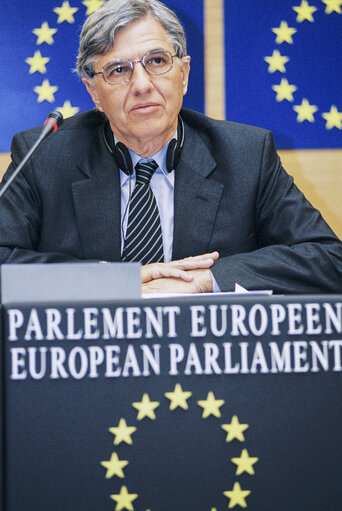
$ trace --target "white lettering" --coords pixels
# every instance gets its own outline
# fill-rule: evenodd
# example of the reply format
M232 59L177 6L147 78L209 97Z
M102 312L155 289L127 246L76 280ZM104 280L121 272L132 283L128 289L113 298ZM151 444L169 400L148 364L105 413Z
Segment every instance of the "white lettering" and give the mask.
M207 329L205 325L205 306L201 305L190 306L191 316L191 334L190 332L191 337L204 337L207 333Z
M321 343L323 350L320 349L319 343L315 341L311 341L310 344L312 352L312 365L311 372L318 372L319 370L317 361L319 361L322 367L325 371L329 371L329 360L328 345L328 341L322 341Z
M14 380L21 380L26 379L27 375L27 371L25 368L25 362L26 352L25 348L17 348L10 348L11 358L11 374L10 378Z
M313 304L308 303L310 304L305 304L306 311L307 325L306 332L309 336L310 335L320 334L322 330L322 326L319 324L320 318L319 316L320 306L319 304L311 303Z
M209 305L210 317L210 327L212 334L218 337L222 337L226 333L227 329L227 313L228 305L220 305L219 307L216 305ZM220 320L221 328L218 327L218 308L220 311Z
M232 305L231 306L232 316L231 320L232 322L231 335L234 336L239 336L240 334L244 336L248 336L248 331L243 322L244 321L246 317L246 313L245 309L242 305L234 304Z
M102 308L103 322L103 339L120 339L124 338L123 309L124 308L120 307L115 310L114 320L112 317L110 310L107 308Z
M307 357L307 342L305 341L296 341L293 343L294 353L294 372L308 372L309 368L309 363L306 361Z
M80 328L76 334L75 329L74 319L75 315L75 309L73 308L68 308L66 309L67 319L67 339L70 340L77 340L81 339L83 334L83 330L81 329Z
M43 340L44 337L42 331L37 311L34 307L30 313L29 320L27 326L26 332L24 336L25 340L32 340L32 336L34 333L34 338L37 340Z
M261 342L257 342L255 348L252 362L250 370L251 373L256 373L257 371L257 366L260 366L260 372L263 373L268 373L269 371Z
M44 377L46 373L47 357L46 358L47 348L45 347L40 347L38 350L34 347L29 347L27 351L28 351L29 373L32 378L36 380L40 380ZM37 369L37 351L40 355L40 363L39 361L40 370L38 373Z
M336 303L336 314L333 309L331 304L327 303L324 303L323 306L325 310L325 325L326 323L325 333L328 334L334 333L332 328L331 325L333 323L336 333L342 333L342 303Z
M156 312L157 316L155 315L153 310L149 307L144 307L146 318L146 329L145 338L152 338L153 336L152 329L152 325L154 330L158 337L163 337L163 312L162 307L156 307Z
M286 315L286 311L285 307L279 304L270 304L271 314L272 327L271 334L274 335L280 335L280 333L279 324L282 323L285 319Z
M74 379L82 379L85 375L87 371L88 367L88 359L86 353L84 349L80 347L76 347L71 350L69 355L68 362L69 371L71 375Z
M256 304L254 305L253 305L249 313L249 325L252 332L255 336L260 336L264 334L267 328L268 324L267 313L264 307L260 304ZM257 327L256 320L257 313L260 317L260 325L261 326Z
M117 366L119 365L119 361L120 347L115 345L111 346L105 346L106 356L106 370L105 377L109 378L114 377L118 377L121 373L121 368ZM115 367L116 369L113 368Z
M302 334L304 330L304 326L301 323L301 317L302 305L298 303L292 303L287 305L289 317L289 328L288 332L290 336L291 335Z
M46 309L45 313L46 315L46 327L47 331L46 335L46 339L49 340L59 339L60 340L64 339L64 336L61 331L59 327L61 320L61 314L59 310L54 308L55 309Z
M170 367L169 374L172 375L178 375L179 373L177 365L184 359L184 349L180 344L172 343L174 344L169 344L170 362Z
M143 353L143 376L149 376L150 374L149 365L151 367L156 375L160 375L160 352L161 344L156 344L152 346L153 349L153 353L148 345L141 345L141 349Z
M128 345L124 364L122 372L122 376L125 377L129 376L130 369L132 371L132 375L136 377L140 376L142 374L141 373L136 356L134 348L132 345Z
M97 346L90 346L89 349L89 377L92 378L97 378L99 375L97 370L98 366L102 364L104 360L104 350Z
M214 343L204 343L203 346L204 346L205 356L205 366L204 373L207 374L221 374L222 372L217 362L217 359L219 355L219 347Z
M83 308L84 320L84 335L85 339L98 339L100 335L100 332L98 328L98 312L97 308Z
M190 345L187 358L185 370L184 369L184 374L188 375L192 374L192 368L194 368L194 373L198 375L203 374L203 370L201 366L200 360L198 354L195 343L190 343Z
M22 312L18 309L10 309L9 311L8 309L9 325L9 334L8 338L10 341L14 341L18 340L17 331L19 328L23 326L24 320L24 316Z
M240 365L237 361L234 367L232 367L232 358L231 353L232 343L230 342L226 342L228 343L223 343L225 359L225 366L224 373L227 374L234 374L238 373L240 368Z
M329 348L333 348L334 356L334 366L333 370L336 371L342 371L341 358L342 341L340 340L331 340L333 341L329 341Z
M69 376L63 365L65 361L66 355L64 350L60 347L50 347L51 359L51 373L50 375L51 379L57 379L61 377L65 379L69 377Z
M142 330L140 327L140 317L141 311L139 307L128 307L127 310L127 337L132 339L141 338L142 336Z
M281 372L290 373L292 372L291 365L291 342L284 342L281 353L280 353L278 345L274 342L270 342L269 345L271 349L271 372L276 373Z

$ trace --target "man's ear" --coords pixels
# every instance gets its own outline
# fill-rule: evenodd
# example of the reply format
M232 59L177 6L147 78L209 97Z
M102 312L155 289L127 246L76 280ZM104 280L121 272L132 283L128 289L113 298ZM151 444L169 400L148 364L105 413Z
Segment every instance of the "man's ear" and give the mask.
M82 81L84 84L94 103L98 110L103 111L93 80L88 78L82 78Z
M181 72L183 76L183 95L185 95L187 91L188 87L189 76L190 70L190 56L186 56L188 57L184 57L184 61L182 58L183 63L181 67Z

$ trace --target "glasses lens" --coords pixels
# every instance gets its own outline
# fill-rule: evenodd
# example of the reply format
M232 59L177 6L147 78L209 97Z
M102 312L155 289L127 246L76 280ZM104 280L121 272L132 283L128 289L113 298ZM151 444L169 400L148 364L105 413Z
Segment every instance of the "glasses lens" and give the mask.
M120 61L116 62L111 62L107 64L103 67L103 74L106 82L110 84L117 84L122 83L129 80L131 75L132 69L132 64L128 61Z
M145 68L147 72L153 75L157 75L162 74L167 72L171 69L172 65L172 57L170 52L161 50L155 50L145 55L142 60Z

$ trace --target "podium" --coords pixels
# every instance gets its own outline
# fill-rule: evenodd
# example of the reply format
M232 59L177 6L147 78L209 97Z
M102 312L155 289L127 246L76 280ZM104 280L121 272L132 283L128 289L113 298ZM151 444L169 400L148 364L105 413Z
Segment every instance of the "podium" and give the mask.
M91 299L28 303L13 302L2 305L2 366L3 510L66 511L219 511L244 508L254 511L339 510L342 499L342 406L342 296L217 296L152 299Z

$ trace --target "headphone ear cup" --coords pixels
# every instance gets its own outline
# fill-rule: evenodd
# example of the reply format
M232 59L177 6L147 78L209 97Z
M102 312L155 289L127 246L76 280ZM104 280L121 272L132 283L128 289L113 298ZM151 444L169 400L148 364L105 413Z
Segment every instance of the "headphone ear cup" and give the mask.
M123 143L119 142L114 146L114 155L117 161L119 168L124 172L129 175L133 175L133 165L131 157L129 151Z
M172 139L169 143L167 150L166 159L166 167L168 172L171 172L176 166L180 157L176 158L177 152L177 148L178 144L176 139Z
M170 172L177 167L180 157L181 153L184 143L184 127L183 120L179 114L178 119L177 139L172 139L169 143L166 156L166 167L168 172Z

